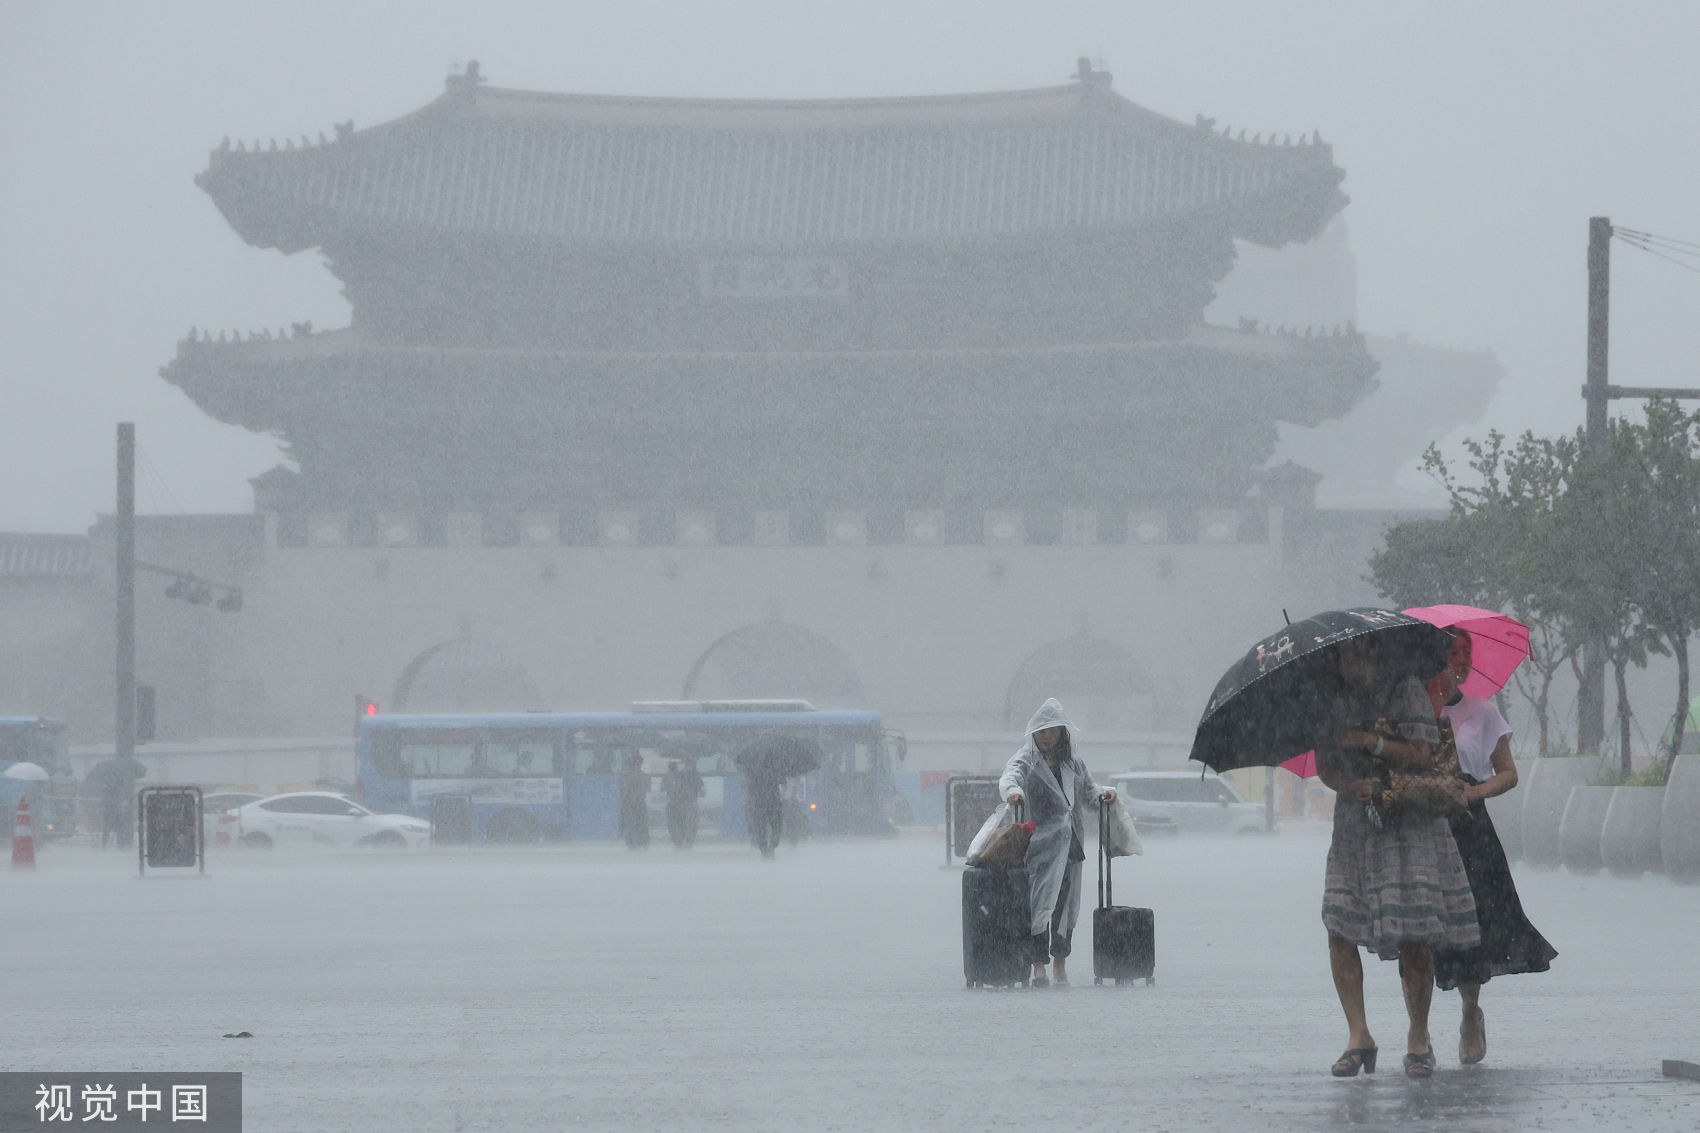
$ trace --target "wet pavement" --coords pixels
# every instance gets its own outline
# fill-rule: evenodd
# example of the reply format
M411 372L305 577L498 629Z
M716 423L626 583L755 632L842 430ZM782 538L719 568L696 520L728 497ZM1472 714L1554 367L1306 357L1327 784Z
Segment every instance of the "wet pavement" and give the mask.
M134 859L71 845L44 849L37 873L0 876L8 972L0 1064L16 1070L241 1070L249 1131L546 1129L917 1130L1041 1129L1694 1130L1700 1127L1700 1082L1660 1076L1661 1059L1700 1059L1700 889L1519 869L1526 910L1562 953L1551 973L1495 980L1484 992L1490 1050L1482 1066L1456 1064L1458 997L1437 994L1432 1032L1440 1070L1427 1082L1401 1074L1405 1020L1394 965L1366 961L1369 1016L1382 1050L1379 1074L1341 1081L1327 1075L1345 1040L1318 915L1326 831L1295 825L1271 839L1163 840L1116 870L1117 899L1157 910L1157 984L1092 987L1088 916L1083 916L1069 990L965 991L960 962L959 870L943 868L940 835L924 830L881 842L807 843L764 863L746 848L703 844L693 853L548 846L529 851L214 854L206 876L135 877Z

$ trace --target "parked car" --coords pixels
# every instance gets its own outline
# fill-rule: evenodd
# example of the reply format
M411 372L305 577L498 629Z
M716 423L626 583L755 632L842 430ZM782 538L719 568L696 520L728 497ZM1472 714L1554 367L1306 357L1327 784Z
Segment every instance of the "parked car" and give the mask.
M234 808L241 845L254 848L268 848L275 845L384 846L417 848L429 842L430 824L409 815L375 813L347 796L331 792L309 791L274 795Z
M268 796L255 792L228 791L217 791L202 794L202 821L204 845L210 847L214 845L219 816L226 812L260 800Z
M1187 772L1136 771L1110 775L1109 780L1119 794L1141 833L1174 832L1204 832L1245 834L1266 832L1265 806L1245 801L1228 781L1211 772Z

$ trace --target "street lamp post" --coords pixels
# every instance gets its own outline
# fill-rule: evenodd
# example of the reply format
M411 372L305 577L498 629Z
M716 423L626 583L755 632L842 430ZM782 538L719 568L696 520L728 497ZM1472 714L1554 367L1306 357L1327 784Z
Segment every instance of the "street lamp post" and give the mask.
M120 760L133 758L135 743L135 618L134 595L135 567L134 540L134 474L135 430L133 422L120 422L117 427L116 605L116 754Z

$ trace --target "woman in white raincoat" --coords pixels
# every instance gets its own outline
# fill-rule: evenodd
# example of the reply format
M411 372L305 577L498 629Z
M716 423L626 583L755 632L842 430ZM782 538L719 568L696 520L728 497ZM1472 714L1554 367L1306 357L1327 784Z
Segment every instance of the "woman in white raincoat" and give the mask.
M1114 789L1097 787L1083 762L1074 755L1075 731L1057 700L1048 698L1027 724L1026 742L1009 762L998 786L1008 803L1025 803L1025 819L1036 822L1026 859L1030 890L1031 929L1034 939L1032 984L1048 986L1045 964L1054 957L1053 974L1057 986L1068 985L1065 961L1071 950L1071 936L1079 916L1085 823L1099 799L1114 801Z

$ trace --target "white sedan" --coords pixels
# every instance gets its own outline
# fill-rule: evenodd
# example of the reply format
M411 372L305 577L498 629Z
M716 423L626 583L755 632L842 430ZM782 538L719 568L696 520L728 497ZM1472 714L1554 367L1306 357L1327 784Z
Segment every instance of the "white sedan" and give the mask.
M240 845L253 848L269 848L275 845L311 844L338 847L358 846L412 848L423 846L429 840L430 824L408 815L377 814L347 796L330 792L294 792L271 796L233 809L230 813L237 818Z

